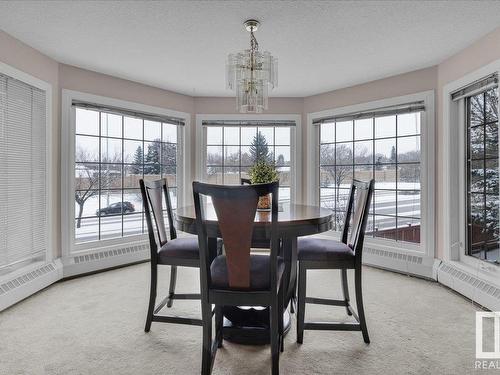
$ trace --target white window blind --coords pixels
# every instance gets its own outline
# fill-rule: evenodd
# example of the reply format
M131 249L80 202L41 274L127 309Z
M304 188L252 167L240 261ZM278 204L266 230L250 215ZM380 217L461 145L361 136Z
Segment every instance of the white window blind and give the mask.
M5 75L0 74L0 275L33 261L45 259L47 238L46 174L46 99L44 91Z

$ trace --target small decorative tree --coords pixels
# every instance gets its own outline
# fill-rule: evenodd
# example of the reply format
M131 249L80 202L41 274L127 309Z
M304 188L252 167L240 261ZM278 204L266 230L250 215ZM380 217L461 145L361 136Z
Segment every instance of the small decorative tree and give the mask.
M275 170L275 165L264 160L259 160L250 168L249 173L250 179L253 184L266 183L270 183L279 180L279 173ZM258 207L259 210L269 210L271 206L271 200L269 195L259 198Z

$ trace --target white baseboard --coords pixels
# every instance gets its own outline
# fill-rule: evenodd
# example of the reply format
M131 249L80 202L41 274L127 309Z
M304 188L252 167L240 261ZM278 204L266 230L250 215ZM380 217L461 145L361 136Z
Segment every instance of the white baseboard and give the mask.
M63 258L63 276L64 278L97 271L124 265L149 259L150 255L149 244L146 240L141 242L104 247L89 250L84 253L74 254Z
M30 265L4 276L0 280L0 311L1 311L28 297L46 287L61 279L63 275L63 267L61 261L58 259L51 262L38 262Z
M500 311L500 281L496 283L481 276L465 265L451 261L442 261L437 270L437 279L439 283L445 285L484 307L492 311Z

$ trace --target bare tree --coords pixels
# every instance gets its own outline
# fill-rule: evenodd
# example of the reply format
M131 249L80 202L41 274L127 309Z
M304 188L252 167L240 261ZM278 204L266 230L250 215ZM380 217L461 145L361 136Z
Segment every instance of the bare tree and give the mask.
M78 163L75 170L75 200L79 207L78 211L76 227L80 228L85 203L91 198L99 194L99 165L95 163ZM119 172L110 168L101 169L101 189L115 187L117 181L121 181L121 171ZM76 153L76 160L96 160L95 156L81 148L79 148ZM107 156L101 159L101 163L119 163L121 155L117 153L109 157Z

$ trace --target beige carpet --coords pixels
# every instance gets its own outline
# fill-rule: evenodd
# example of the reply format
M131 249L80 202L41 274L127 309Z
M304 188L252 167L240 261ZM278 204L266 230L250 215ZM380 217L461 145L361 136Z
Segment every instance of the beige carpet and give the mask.
M201 328L158 323L153 323L151 332L147 334L143 331L149 284L149 264L142 264L59 283L0 313L0 374L199 374L201 363ZM436 283L372 268L365 268L364 281L365 301L371 344L365 346L360 332L328 332L306 331L303 346L296 345L295 322L285 341L285 351L281 358L281 374L458 374L473 373L475 344L475 312L478 308L465 299ZM218 351L213 374L270 374L270 351L268 346L259 347L243 346L225 342L224 348ZM338 274L334 272L315 271L310 273L308 291L322 297L334 297L340 295ZM317 320L344 319L344 309L309 305L305 318ZM198 290L198 276L195 270L179 269L179 292ZM171 311L198 316L200 308L195 302L175 302ZM167 286L168 268L164 267L160 285Z

